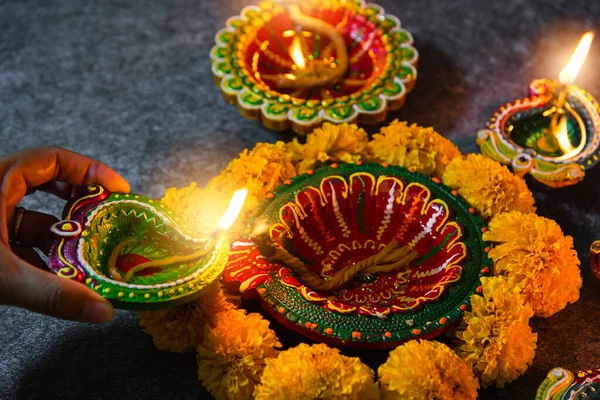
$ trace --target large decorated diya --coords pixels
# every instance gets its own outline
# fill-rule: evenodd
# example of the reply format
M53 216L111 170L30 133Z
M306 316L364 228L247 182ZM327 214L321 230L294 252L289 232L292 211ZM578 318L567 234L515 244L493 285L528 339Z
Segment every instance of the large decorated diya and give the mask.
M357 122L363 124L382 122L385 118L388 110L398 109L403 105L406 95L415 85L418 56L410 33L401 28L398 18L385 14L382 8L374 4L366 4L361 0L313 0L295 1L262 1L259 6L250 6L243 9L240 16L228 19L227 26L216 34L216 46L211 50L212 70L215 81L220 87L226 100L236 105L245 117L261 120L268 128L279 131L291 128L298 134L306 134L326 121L332 123Z
M484 155L504 164L512 166L515 173L522 176L528 173L536 180L550 187L561 187L575 184L583 179L586 170L596 165L600 156L600 106L588 92L572 84L587 54L593 35L587 33L583 38L568 66L560 73L560 81L541 79L530 82L529 97L505 104L497 110L487 124L487 129L479 131L477 141Z
M553 368L549 373L538 389L535 400L589 400L600 399L600 369L581 371L576 374L562 368Z
M284 253L307 268L298 274L297 266L278 261L262 248L265 241L254 237L239 239L232 244L230 259L224 273L225 282L231 290L237 290L246 298L257 298L274 318L289 328L319 342L357 347L389 348L412 338L431 338L440 334L459 319L468 306L470 296L480 290L480 276L491 272L492 264L486 254L487 244L480 238L486 226L468 203L448 188L424 175L401 168L378 165L343 164L324 168L297 177L277 188L259 208L256 221L269 221L268 237L277 253ZM394 243L398 245L404 261L391 268L355 269L369 260L380 257ZM329 285L342 275L342 285Z
M63 213L63 220L51 227L56 239L49 252L49 267L59 276L83 283L112 302L115 307L142 310L170 307L193 300L221 274L228 258L229 244L226 236L217 231L210 238L199 238L195 231L187 225L159 202L139 195L111 193L99 185L91 185L86 187L86 192L68 202Z

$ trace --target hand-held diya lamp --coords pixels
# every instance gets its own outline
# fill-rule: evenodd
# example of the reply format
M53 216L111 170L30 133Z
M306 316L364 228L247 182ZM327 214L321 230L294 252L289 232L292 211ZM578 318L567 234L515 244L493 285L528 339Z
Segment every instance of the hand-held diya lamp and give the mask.
M594 36L593 32L587 32L581 39L567 66L560 72L558 81L539 79L531 82L529 90L531 96L504 105L495 113L488 123L488 128L480 131L477 140L483 154L513 168L514 172L522 176L529 174L536 180L549 187L561 187L575 184L583 179L586 170L595 165L599 159L598 150L600 142L600 106L590 94L573 84L586 58Z
M205 288L221 275L229 254L229 244L225 232L235 221L244 203L247 192L244 188L234 193L228 208L208 237L198 237L197 233L171 211L159 202L141 195L112 193L97 185L89 185L84 195L74 198L66 205L63 215L63 220L51 227L56 239L49 253L49 263L51 270L60 276L81 282L111 301L116 307L143 310L171 307L194 300Z

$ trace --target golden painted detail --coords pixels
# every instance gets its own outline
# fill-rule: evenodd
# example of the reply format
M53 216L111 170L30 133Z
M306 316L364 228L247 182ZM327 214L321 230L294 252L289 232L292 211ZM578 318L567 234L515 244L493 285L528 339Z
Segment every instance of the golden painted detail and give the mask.
M77 276L79 272L76 267L71 264L64 256L63 250L65 241L64 239L61 239L57 251L58 256L60 260L65 266L58 270L57 275L68 279L72 279Z
M332 302L328 300L327 305L328 308L341 314L350 314L354 313L357 309L356 307L342 308L335 306Z
M352 251L360 250L364 249L369 250L380 250L385 247L385 244L376 245L375 241L369 239L362 243L356 240L355 240L348 244L343 243L338 245L336 248L329 251L327 256L321 263L323 270L325 270L333 272L332 268L336 261L345 253Z
M88 199L90 199L98 196L104 193L105 189L101 186L97 185L90 185L86 188L91 192L97 189L97 192L95 192L89 195L82 197L76 201L74 202L66 216L65 220L67 220L71 219L72 213L80 203Z

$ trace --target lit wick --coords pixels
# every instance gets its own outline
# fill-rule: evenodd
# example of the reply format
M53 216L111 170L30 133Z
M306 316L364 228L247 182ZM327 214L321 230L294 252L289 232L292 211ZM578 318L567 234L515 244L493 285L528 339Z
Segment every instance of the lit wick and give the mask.
M558 160L563 160L568 159L578 154L583 148L585 144L585 130L582 130L582 135L580 143L576 148L573 147L568 136L567 116L566 111L576 115L566 100L569 90L569 86L573 84L586 58L594 37L594 32L587 32L582 37L568 64L559 74L559 80L561 84L557 100L554 105L545 115L552 115L549 134L541 138L538 145L546 151L553 152L559 149L563 152L562 156L555 158Z
M279 89L293 89L319 87L329 86L342 80L345 75L349 65L349 59L345 41L343 35L333 26L322 20L305 15L301 10L298 4L298 0L284 0L282 1L286 8L291 21L302 29L296 29L297 33L289 50L289 54L298 71L297 73L287 73L282 75L278 80L277 85ZM304 29L311 31L315 34L320 34L329 38L336 52L337 63L314 61L307 64L302 49L300 36L298 33Z
M189 254L183 255L176 255L163 259L152 260L139 264L128 270L124 277L118 269L117 263L122 251L127 247L135 245L137 241L135 237L129 237L124 239L121 243L117 244L111 253L108 263L108 272L110 277L119 281L127 282L137 273L148 268L167 268L174 264L179 264L199 259L205 256L211 252L218 236L230 228L237 218L244 204L247 194L247 189L241 189L235 192L226 211L221 217L204 246Z
M242 209L244 203L248 193L247 189L238 189L234 194L225 213L221 217L218 222L217 227L215 230L216 234L214 234L215 238L219 233L226 231L233 225Z

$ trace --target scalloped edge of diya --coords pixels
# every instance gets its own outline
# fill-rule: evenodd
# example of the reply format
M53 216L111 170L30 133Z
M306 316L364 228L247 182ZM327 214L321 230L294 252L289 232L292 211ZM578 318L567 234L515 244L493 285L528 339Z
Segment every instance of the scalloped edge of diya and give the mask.
M108 300L117 308L135 310L153 310L173 307L194 300L202 294L204 288L210 285L221 275L229 256L229 241L223 233L216 238L214 247L206 256L199 259L202 266L194 272L180 278L156 284L131 284L113 279L98 273L83 256L83 242L92 235L89 230L90 223L101 209L116 203L129 202L146 209L162 219L166 223L179 230L184 240L194 245L200 243L203 239L195 238L192 230L184 225L177 216L158 201L140 195L112 193L99 185L88 185L84 194L74 198L67 203L63 211L63 220L53 225L51 231L56 237L49 252L49 266L52 272L61 277L82 283ZM136 215L136 217L149 219L147 215Z
M506 103L498 109L487 123L487 129L478 131L476 142L479 146L483 155L511 167L516 174L522 177L528 173L537 181L549 187L557 188L574 185L584 178L586 170L596 165L600 159L600 105L587 91L570 84L567 99L574 99L579 102L589 115L589 122L592 128L592 142L574 157L560 161L540 154L534 150L517 145L504 131L507 120L516 113L542 107L551 104L558 86L557 82L545 79L539 79L531 82L529 88L529 97Z
M600 369L592 369L581 371L575 374L568 370L560 367L556 367L550 371L545 379L540 385L536 394L535 400L558 400L579 399L587 398L590 392L596 394L596 398L600 397Z
M415 87L419 54L414 45L414 40L410 32L402 28L400 21L397 17L387 14L381 6L366 3L362 0L345 1L341 0L330 0L326 4L345 8L359 13L366 18L368 22L376 24L377 28L394 37L385 41L388 53L385 69L380 77L369 86L353 94L334 99L314 100L307 100L280 93L263 84L254 83L248 71L237 56L239 36L244 35L245 26L253 24L255 20L262 20L261 16L264 10L257 6L248 6L243 8L239 16L230 18L226 21L226 28L219 30L215 36L216 45L210 50L213 80L219 86L226 101L233 105L237 105L241 114L248 119L259 120L268 128L275 131L283 131L291 128L297 134L306 135L326 122L337 124L345 123L374 124L384 121L389 110L397 110L403 106L407 95ZM316 4L320 4L317 0L311 0Z
M310 302L293 286L293 273L283 266L240 282L234 277L243 271L230 269L243 255L252 251L253 243L244 239L232 242L229 262L224 271L224 281L231 290L243 285L242 294L245 299L258 299L265 311L284 326L313 340L337 346L360 348L392 348L410 339L433 339L457 323L470 305L470 296L481 292L480 277L490 275L494 265L487 255L490 245L482 239L482 233L487 230L485 223L470 205L456 192L444 185L437 179L399 167L376 164L336 164L292 178L271 192L259 206L253 220L261 215L282 196L292 189L295 193L307 179L324 179L329 176L344 176L369 170L378 176L390 176L418 183L426 187L435 197L452 205L452 212L460 222L469 236L464 242L478 242L477 249L469 248L466 262L463 267L463 273L475 274L472 287L462 286L463 295L454 293L459 289L451 286L444 295L444 302L451 291L460 298L452 307L431 318L424 317L428 311L437 305L436 301L420 304L410 312L400 312L383 317L369 315L345 315L343 311L333 312ZM377 323L377 329L370 329L369 323ZM305 311L297 312L298 304L302 305ZM307 289L305 295L313 293L312 289ZM291 301L295 304L292 308L286 301ZM393 326L397 321L401 329ZM252 218L248 226L253 224Z

